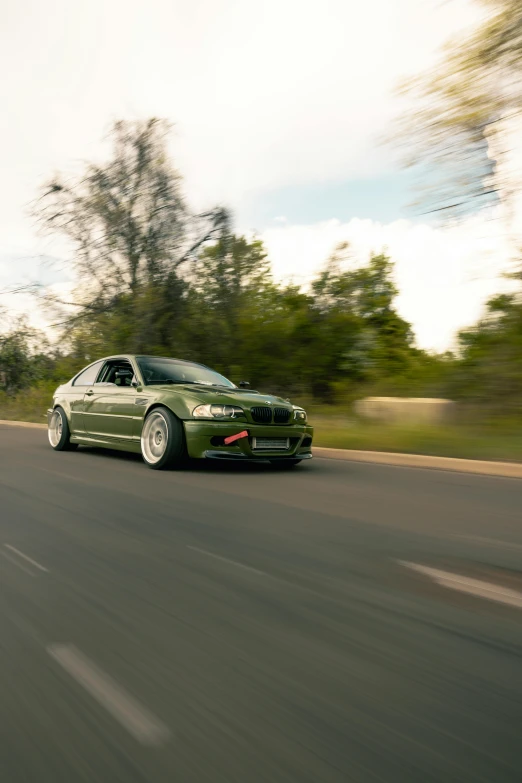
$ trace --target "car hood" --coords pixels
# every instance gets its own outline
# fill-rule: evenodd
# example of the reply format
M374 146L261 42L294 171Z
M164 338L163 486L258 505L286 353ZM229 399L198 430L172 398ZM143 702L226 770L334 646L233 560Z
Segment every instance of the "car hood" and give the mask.
M175 386L169 385L161 386L155 384L154 389L156 390L160 389L164 393L180 394L185 398L189 398L194 401L209 404L235 404L241 407L248 408L257 405L263 405L267 403L274 405L281 405L287 407L291 407L291 402L280 397L268 394L263 394L254 390L230 389L219 389L211 387L196 387L192 384L184 385L180 384Z

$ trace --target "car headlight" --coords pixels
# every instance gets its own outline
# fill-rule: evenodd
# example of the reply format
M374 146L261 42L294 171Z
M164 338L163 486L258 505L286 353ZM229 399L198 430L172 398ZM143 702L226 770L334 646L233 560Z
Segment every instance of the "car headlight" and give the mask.
M243 415L243 409L237 406L231 405L209 404L198 405L194 410L192 414L194 418L216 418L220 419L225 418L236 418Z
M297 409L295 410L294 411L294 418L296 421L300 421L302 422L306 421L307 417L307 415L305 411L301 409Z

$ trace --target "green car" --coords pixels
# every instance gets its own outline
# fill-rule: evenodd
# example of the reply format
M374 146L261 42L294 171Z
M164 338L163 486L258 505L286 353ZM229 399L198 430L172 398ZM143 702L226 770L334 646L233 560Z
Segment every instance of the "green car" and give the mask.
M103 447L141 453L146 464L155 470L180 463L185 457L245 461L267 460L282 468L292 467L311 457L313 428L307 425L306 411L284 399L250 390L244 381L237 386L223 376L205 366L188 361L141 355L118 355L95 361L55 391L52 408L47 411L49 441L54 450L72 450L79 445Z

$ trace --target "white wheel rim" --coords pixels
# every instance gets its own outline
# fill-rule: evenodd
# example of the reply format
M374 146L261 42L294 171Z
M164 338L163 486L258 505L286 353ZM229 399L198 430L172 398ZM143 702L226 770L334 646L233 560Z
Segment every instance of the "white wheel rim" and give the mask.
M61 439L63 430L63 421L61 413L59 410L54 410L52 414L48 429L48 436L50 444L54 447L58 445Z
M164 455L168 445L168 426L167 421L163 415L159 412L154 412L147 417L144 425L141 438L141 443L142 453L146 461L151 464L155 464L159 462Z

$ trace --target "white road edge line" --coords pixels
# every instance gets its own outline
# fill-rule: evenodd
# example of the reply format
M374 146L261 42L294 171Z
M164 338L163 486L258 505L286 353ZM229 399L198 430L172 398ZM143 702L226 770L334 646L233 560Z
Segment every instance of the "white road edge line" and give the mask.
M249 571L261 576L276 579L279 577L275 577L265 572L238 562L218 555L199 548L194 546L187 545L187 548L191 550L207 556L235 566L242 569Z
M17 560L6 553L7 552L0 551L0 553L3 557L16 566L26 573L35 578L36 574Z
M101 705L141 744L151 746L159 746L165 743L170 735L169 729L158 719L76 648L71 644L54 644L47 647L48 653Z
M34 566L44 572L48 572L48 569L41 565L31 558L29 557L13 546L6 543L5 542L4 546L21 557Z
M423 574L431 578L441 586L469 594L486 599L506 604L518 608L522 609L522 593L508 588L501 587L495 584L436 569L405 561L398 561L401 565Z

